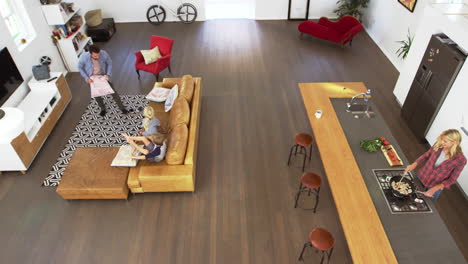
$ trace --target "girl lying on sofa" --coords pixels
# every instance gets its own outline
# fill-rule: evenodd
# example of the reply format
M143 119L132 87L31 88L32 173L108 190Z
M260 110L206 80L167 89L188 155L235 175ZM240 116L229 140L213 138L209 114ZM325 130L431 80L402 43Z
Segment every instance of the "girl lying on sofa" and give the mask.
M167 133L167 129L166 129L161 125L160 121L156 118L154 109L150 106L146 106L143 111L143 114L144 118L142 122L142 126L143 128L140 134L142 136L150 136L157 133L163 133L163 134Z
M163 160L165 156L167 147L166 142L163 135L158 133L150 136L145 136L131 137L124 133L120 134L125 137L126 141L136 149L140 154L136 156L132 155L131 157L132 159L145 160L145 159L152 162L159 162ZM145 145L143 147L136 142L141 142Z

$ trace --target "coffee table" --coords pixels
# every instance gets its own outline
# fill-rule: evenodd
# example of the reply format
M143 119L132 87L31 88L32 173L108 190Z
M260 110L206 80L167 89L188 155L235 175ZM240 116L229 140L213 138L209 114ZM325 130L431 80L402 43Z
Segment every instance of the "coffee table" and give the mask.
M110 166L120 147L85 147L76 149L66 169L56 192L65 199L127 199L129 190L126 183L129 171L129 167L114 167Z

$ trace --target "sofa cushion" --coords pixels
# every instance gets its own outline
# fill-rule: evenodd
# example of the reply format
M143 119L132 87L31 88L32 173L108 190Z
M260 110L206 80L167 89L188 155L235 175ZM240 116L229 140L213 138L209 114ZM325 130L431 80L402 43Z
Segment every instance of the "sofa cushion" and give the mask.
M190 109L189 105L187 101L184 97L178 97L175 101L171 111L169 113L169 128L173 128L177 125L179 124L183 124L187 125L189 124L190 116Z
M190 104L194 93L194 91L195 81L191 75L184 75L182 78L180 92L180 96L183 96Z
M183 164L187 148L188 134L188 130L187 125L183 124L177 124L171 131L170 135L168 139L168 146L166 154L166 163L172 165L176 165Z

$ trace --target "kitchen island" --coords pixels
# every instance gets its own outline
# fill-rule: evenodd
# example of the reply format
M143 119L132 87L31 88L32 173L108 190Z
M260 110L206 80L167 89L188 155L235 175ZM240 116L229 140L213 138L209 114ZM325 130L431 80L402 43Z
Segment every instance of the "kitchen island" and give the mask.
M299 86L330 187L337 209L350 252L354 263L466 263L432 203L428 203L434 212L430 213L393 214L392 215L371 169L381 169L390 167L381 152L368 153L359 148L359 140L364 139L370 139L383 136L389 139L406 165L407 161L377 110L374 118L365 118L355 119L353 115L345 111L345 102L354 95L367 91L363 83L301 83ZM322 118L317 119L315 115L316 110L323 110ZM348 98L346 99L331 99L333 98Z

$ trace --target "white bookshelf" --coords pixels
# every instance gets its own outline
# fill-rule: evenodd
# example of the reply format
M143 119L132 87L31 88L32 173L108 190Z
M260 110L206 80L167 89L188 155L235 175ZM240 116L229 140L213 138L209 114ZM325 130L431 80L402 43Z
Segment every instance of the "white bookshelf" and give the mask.
M60 4L61 3L56 3L58 4L54 4L42 5L42 10L48 24L49 25L53 26L54 25L63 25L67 23L73 16L73 15L77 14L80 8L75 4L75 7L73 12L68 12L64 10Z
M73 43L74 40L80 32L83 35L85 35L85 26L81 26L79 30L71 35L67 38L63 38L58 41L58 47L60 48L63 55L68 65L68 69L72 72L78 72L78 63L79 57L83 52L85 47L88 43L92 44L92 39L86 35L86 38L80 41L78 45L78 49L76 49Z
M79 29L65 37L63 35L57 42L57 46L64 61L67 69L71 72L78 72L78 65L79 57L83 52L87 44L92 44L92 39L86 35L86 22L84 18L80 13L80 7L75 4L74 3L73 12L68 12L62 7L60 3L55 4L42 5L42 10L48 24L55 27L57 26L66 25L74 15L80 15L82 20L82 24ZM83 36L83 39L79 40L79 36ZM77 46L74 45L74 41L77 41ZM67 3L71 3L73 1L67 1Z

